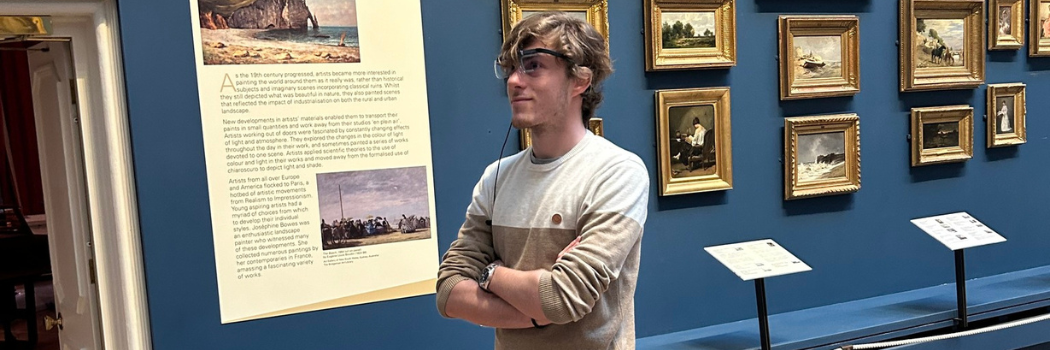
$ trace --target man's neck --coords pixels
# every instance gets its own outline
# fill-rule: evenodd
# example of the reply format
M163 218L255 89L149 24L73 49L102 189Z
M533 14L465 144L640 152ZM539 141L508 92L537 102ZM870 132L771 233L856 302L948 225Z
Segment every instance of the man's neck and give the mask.
M587 130L583 126L580 118L577 118L571 123L560 128L534 128L530 130L532 141L533 153L537 158L546 159L557 158L562 156L569 152L574 147L586 136Z

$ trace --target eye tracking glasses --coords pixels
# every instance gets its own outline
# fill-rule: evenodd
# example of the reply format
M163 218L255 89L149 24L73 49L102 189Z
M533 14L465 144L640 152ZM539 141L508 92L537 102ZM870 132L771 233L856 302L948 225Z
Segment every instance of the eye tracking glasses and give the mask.
M519 71L532 77L538 76L537 71L544 68L539 60L540 54L545 54L563 59L571 65L576 65L569 56L559 52L543 48L533 48L535 49L518 50L518 64L510 67L505 67L498 57L494 62L494 70L495 74L498 79L507 79L512 75L515 70Z

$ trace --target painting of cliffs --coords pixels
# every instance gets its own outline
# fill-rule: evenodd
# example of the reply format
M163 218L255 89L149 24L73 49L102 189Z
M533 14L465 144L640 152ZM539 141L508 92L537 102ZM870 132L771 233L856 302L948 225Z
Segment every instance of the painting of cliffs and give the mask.
M204 65L310 63L352 63L361 62L358 36L356 0L197 0Z

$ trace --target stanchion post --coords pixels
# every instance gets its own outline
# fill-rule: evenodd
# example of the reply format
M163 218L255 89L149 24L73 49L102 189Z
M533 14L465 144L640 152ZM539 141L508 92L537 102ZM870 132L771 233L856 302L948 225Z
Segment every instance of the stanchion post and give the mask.
M968 327L967 314L967 304L965 278L966 274L965 272L964 249L959 249L954 251L955 259L956 281L958 317L957 323L960 328L964 329Z
M757 278L755 282L759 326L761 345L761 350L771 350L771 345L768 321L768 315L765 292L764 282L764 278Z

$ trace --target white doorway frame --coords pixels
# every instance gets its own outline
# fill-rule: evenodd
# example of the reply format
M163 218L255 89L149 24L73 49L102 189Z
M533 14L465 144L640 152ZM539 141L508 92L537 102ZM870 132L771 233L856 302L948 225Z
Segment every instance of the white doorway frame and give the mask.
M0 15L22 15L51 16L55 26L54 37L70 37L76 76L77 98L82 131L84 165L88 195L88 207L94 244L102 341L104 349L152 349L134 178L130 135L115 0L100 0L18 1L0 0Z

